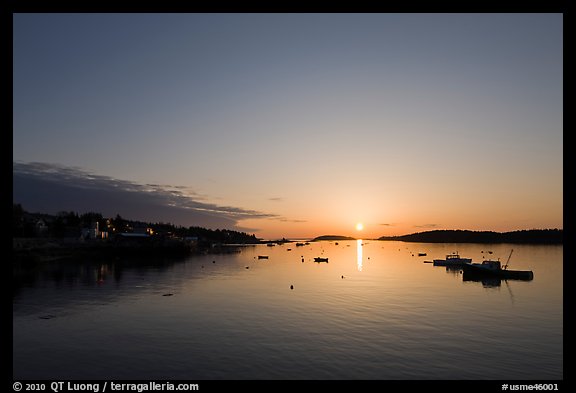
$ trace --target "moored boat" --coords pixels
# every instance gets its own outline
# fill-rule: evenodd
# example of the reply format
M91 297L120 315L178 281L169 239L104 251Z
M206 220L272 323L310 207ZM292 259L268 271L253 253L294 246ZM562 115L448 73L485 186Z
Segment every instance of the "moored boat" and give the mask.
M319 257L315 257L314 260L316 262L328 262L328 258Z
M467 263L462 266L465 273L488 276L494 276L507 279L525 280L529 281L533 279L533 271L508 270L506 265L502 268L500 261L486 260L479 263Z
M467 263L471 263L473 259L469 258L463 258L457 253L454 253L446 255L446 259L434 259L433 261L433 265L436 266L462 266Z

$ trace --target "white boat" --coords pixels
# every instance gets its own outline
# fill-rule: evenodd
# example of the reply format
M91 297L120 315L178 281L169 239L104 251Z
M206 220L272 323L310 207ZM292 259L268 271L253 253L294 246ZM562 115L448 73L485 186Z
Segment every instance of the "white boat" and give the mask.
M461 266L467 263L471 263L473 259L469 258L464 258L460 257L458 253L454 253L446 255L446 259L434 259L433 261L433 265L436 266Z

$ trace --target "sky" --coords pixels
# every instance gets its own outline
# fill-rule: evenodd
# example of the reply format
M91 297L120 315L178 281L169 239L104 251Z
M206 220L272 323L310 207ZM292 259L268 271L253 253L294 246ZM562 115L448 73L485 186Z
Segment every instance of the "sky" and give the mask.
M27 210L54 213L64 210L91 211L138 220L241 230L265 238L306 238L326 234L371 238L440 229L507 231L538 228L563 228L563 14L142 14L13 14L13 199Z

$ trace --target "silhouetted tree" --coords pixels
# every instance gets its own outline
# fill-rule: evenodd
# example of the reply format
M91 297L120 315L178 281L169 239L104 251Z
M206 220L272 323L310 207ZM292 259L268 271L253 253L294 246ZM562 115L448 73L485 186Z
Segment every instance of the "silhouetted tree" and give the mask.
M115 232L119 233L126 232L128 225L128 221L121 217L118 213L115 218L111 220L111 224L112 226L115 230Z
M20 204L13 204L13 220L12 231L13 237L35 237L36 235L34 229L34 223L26 219L26 213Z

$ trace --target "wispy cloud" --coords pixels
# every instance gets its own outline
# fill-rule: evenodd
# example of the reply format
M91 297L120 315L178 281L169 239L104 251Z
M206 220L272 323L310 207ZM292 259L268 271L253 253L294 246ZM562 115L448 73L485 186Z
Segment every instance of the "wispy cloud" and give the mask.
M178 185L143 184L92 173L81 168L63 166L58 164L34 162L29 163L13 162L13 200L23 204L24 208L31 210L54 212L62 210L89 211L99 211L106 215L120 214L130 218L154 221L166 221L181 225L198 225L212 227L235 227L239 220L261 218L278 218L278 215L238 207L224 206L204 201L205 197L199 195L187 187Z
M427 223L429 224L414 225L415 228L425 229L436 228L440 226L439 224L431 223Z
M270 201L277 202L281 202L285 200L281 197L272 197L267 199Z
M280 222L300 223L304 223L308 221L307 220L297 219L291 219L284 217L279 217L281 216L273 218L273 219Z

